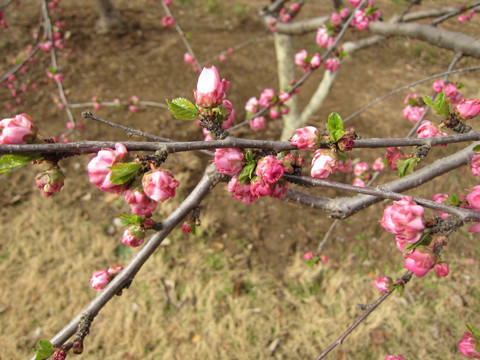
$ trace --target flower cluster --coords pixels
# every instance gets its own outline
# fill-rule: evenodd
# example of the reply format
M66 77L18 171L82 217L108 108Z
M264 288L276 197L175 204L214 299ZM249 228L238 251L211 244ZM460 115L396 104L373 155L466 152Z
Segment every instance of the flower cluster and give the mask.
M407 94L406 98L405 98L404 102L407 106L402 110L402 114L404 118L410 121L415 122L419 121L423 114L425 110L423 106L424 104L423 100L416 94Z
M163 202L169 198L173 198L179 183L170 171L157 169L152 165L151 170L145 172L145 170L139 171L139 165L129 159L128 152L123 144L117 143L114 150L110 149L102 149L92 158L87 167L90 181L94 184L102 191L113 193L118 195L125 192L125 200L130 206L132 213L139 216L149 216L156 208L158 202ZM142 245L144 236L140 236L137 230L134 234L132 228L125 231L122 241L132 247ZM120 181L114 178L113 172L116 165L133 166L133 174L129 179Z
M253 97L248 100L245 106L247 113L247 117L253 117L261 108L270 108L269 116L272 120L277 119L282 115L289 113L289 107L284 104L291 96L288 92L282 91L277 95L273 89L268 88L263 90L259 99ZM262 116L258 116L252 118L250 121L250 127L254 130L260 130L264 128L266 124L266 118Z
M295 55L295 64L301 68L304 72L307 72L320 66L322 61L321 56L317 53L312 54L314 55L309 55L306 50L303 49Z
M435 92L439 93L441 92L445 92L445 97L449 99L451 105L452 104L457 104L461 101L462 97L463 97L461 93L458 92L459 87L455 84L448 82L450 83L445 84L443 80L438 80L433 83L432 88Z
M381 15L380 11L374 6L373 0L369 0L366 5L360 9L355 10L354 14L354 18L351 23L351 25L361 31L366 30L368 27L370 22L374 22L380 19ZM357 7L360 2L354 1L350 1L352 6Z
M470 10L467 14L463 14L458 17L458 22L463 23L472 19L474 14L475 14L475 10L474 9L470 9Z
M393 205L388 206L385 208L383 217L380 223L387 231L395 235L395 240L400 251L404 251L406 243L415 244L421 237L425 226L423 218L424 212L424 208L416 204L410 197L406 196L401 200L393 202Z

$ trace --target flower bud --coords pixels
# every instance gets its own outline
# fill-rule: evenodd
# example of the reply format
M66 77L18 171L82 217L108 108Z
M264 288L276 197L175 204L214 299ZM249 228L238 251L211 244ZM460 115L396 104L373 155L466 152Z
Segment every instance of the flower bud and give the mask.
M64 349L60 349L62 348L55 350L55 351L52 356L52 360L65 360L67 356L67 354Z
M215 150L215 159L214 161L219 173L223 174L232 175L239 173L242 169L245 163L245 158L244 154L240 149L234 148L220 148Z
M132 213L136 215L146 215L150 214L156 210L157 202L151 199L143 192L141 188L138 188L133 190L129 189L125 192L125 201L130 205Z
M389 166L392 170L398 170L396 164L398 162L402 160L404 156L401 150L397 148L389 148L388 147L386 156L387 162Z
M323 179L327 178L331 174L333 174L336 170L338 160L338 156L335 152L328 150L324 150L318 149L315 153L315 155L312 161L311 176L314 178Z
M213 67L203 69L199 77L197 84L197 88L194 92L195 97L197 105L206 108L211 108L221 104L225 97L225 93L230 86L230 82L229 82L224 79L221 81L217 70L214 65Z
M143 188L146 195L151 199L158 202L163 202L169 198L173 198L175 195L175 190L180 184L174 177L170 171L158 170L153 170L155 171L150 171L144 174L142 181Z
M33 123L33 121L29 115L25 114L20 114L12 118L4 119L0 121L0 144L7 145L14 145L29 144L34 143L37 137L37 127Z
M471 119L477 116L480 112L480 100L470 99L463 99L460 103L455 106L455 111L464 119Z
M479 339L477 338L469 332L465 332L461 340L459 341L458 346L458 351L463 355L469 358L480 358L479 345Z
M109 271L103 270L99 271L98 271L93 274L91 279L90 280L91 287L96 291L99 292L103 290L109 282L111 279L111 277L108 272Z
M290 141L292 145L297 146L301 150L314 151L318 141L318 129L312 126L309 126L297 129L296 128L296 132L292 137Z
M449 264L445 262L440 262L436 264L434 270L437 275L441 277L444 277L448 275L449 271Z
M374 284L380 293L381 292L390 292L392 288L393 282L393 281L390 277L384 276L380 277L379 277L373 280Z
M480 211L480 185L476 185L473 190L467 195L467 199L471 209L475 210Z
M433 252L429 249L425 247L419 247L407 253L404 257L405 258L404 267L411 271L418 277L422 277L426 275L435 265L437 261L437 258Z
M54 167L50 170L45 171L37 175L35 180L37 188L42 191L45 196L48 197L54 193L59 192L64 185L65 176L60 168Z
M144 243L145 237L145 231L144 231L137 225L133 225L126 229L122 237L122 243L129 246L133 248L136 247L140 246Z
M265 182L271 184L275 183L282 177L284 173L283 162L271 155L269 155L264 157L258 161L255 173Z

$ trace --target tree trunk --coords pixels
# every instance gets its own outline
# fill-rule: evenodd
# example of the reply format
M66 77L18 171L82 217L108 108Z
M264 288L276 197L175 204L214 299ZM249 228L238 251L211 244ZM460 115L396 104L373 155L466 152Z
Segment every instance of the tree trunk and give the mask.
M109 0L96 0L97 8L98 8L99 18L96 23L96 31L98 34L117 33L125 33L127 30L127 26L125 22L120 14L113 6Z

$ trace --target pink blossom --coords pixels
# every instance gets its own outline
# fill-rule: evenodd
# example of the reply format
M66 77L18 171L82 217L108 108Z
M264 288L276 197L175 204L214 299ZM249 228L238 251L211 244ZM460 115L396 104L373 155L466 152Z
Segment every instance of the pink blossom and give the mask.
M445 85L443 80L437 80L433 83L432 87L433 91L439 93L443 91Z
M479 340L473 335L469 332L464 332L462 339L459 341L458 346L458 351L463 355L469 358L480 358L480 354L479 350L477 350L479 347Z
M418 101L419 95L415 93L411 94L407 94L404 100L404 104L408 104L410 101L411 98L415 103L416 104L418 104Z
M188 224L184 223L183 225L182 223L182 227L181 225L183 231L186 233L191 233L192 231L192 229Z
M364 181L360 178L359 177L355 177L352 184L353 186L362 187L366 187L366 185Z
M463 23L467 21L467 19L465 15L460 15L458 18L458 22Z
M100 270L102 271L98 271L93 274L90 280L91 287L97 292L99 292L103 290L110 281L111 280L111 276L109 275L107 270Z
M401 355L396 355L398 356L391 355L387 355L389 356L386 356L385 360L407 360Z
M284 91L281 91L279 95L280 104L281 103L283 103L289 100L291 96L290 94Z
M445 202L449 197L449 195L447 194L437 193L433 195L431 200L441 204ZM448 217L451 215L437 210L433 210L442 216L440 217L443 219L449 218Z
M404 252L404 251L406 247L407 243L406 239L404 235L395 235L395 240L397 248L399 251Z
M165 0L165 5L170 6L172 4L172 0Z
M33 123L32 118L28 115L23 113L15 116L14 118L10 118L4 119L0 121L0 144L7 145L18 145L30 143L34 143L36 139L37 135L37 127Z
M269 155L262 158L258 161L255 173L265 182L271 184L275 183L282 177L284 173L283 162L272 155Z
M129 189L125 192L125 201L130 205L132 213L136 215L145 215L150 214L156 210L157 203L149 198L141 189L138 188L133 190Z
M60 83L64 80L64 75L60 73L53 75L53 78L55 82Z
M162 25L165 27L170 27L174 26L175 23L173 18L167 15L165 15L162 19Z
M333 13L332 12L330 21L332 25L337 26L341 25L341 18L339 14L337 13Z
M381 171L383 170L385 166L382 157L378 157L374 162L372 166L372 169L375 171Z
M260 178L256 178L251 182L250 187L250 191L253 196L260 197L268 196L270 195L272 191L271 189L271 185Z
M422 107L407 105L402 111L402 113L405 119L407 119L412 122L417 122L421 117L422 116L425 109Z
M230 128L233 123L234 122L236 113L231 102L228 100L223 100L222 105L225 111L225 115L226 119L223 120L222 124L222 128L226 130Z
M53 46L52 41L46 41L44 42L40 42L39 47L40 45L41 50L45 52L45 53L49 53L51 50Z
M171 172L167 170L153 170L145 173L142 179L142 183L145 194L151 199L158 202L163 202L169 198L173 198L175 195L175 189L179 186L179 182L176 180Z
M375 286L378 290L380 292L390 292L393 284L393 280L390 277L384 276L380 277L379 277L373 280Z
M247 102L245 108L247 111L253 114L257 113L259 105L258 102L257 98L253 97L251 97Z
M360 4L361 0L350 0L350 4L352 7L356 7Z
M203 68L198 80L197 85L197 89L194 90L194 93L197 105L207 108L211 108L216 106L222 103L225 98L225 93L230 86L230 82L229 82L224 79L221 82L217 69L213 66L209 68Z
M468 232L471 233L480 233L480 222L477 222L469 228Z
M266 118L262 116L260 117L256 117L250 120L249 123L250 126L252 130L262 130L266 125Z
M222 53L219 57L219 59L221 62L225 62L227 59L227 57L223 54Z
M456 85L451 83L449 83L445 85L443 90L445 91L445 97L450 98L455 96L456 94L457 96L458 89Z
M337 162L337 166L336 171L350 172L352 169L352 161L351 159L347 159L346 162L340 160Z
M129 246L133 248L136 247L140 246L144 243L145 237L145 232L137 225L133 225L126 229L122 237L122 243Z
M315 178L324 179L328 177L331 174L335 172L338 160L337 156L332 151L319 149L315 151L315 155L312 161L311 176Z
M194 64L195 63L195 59L193 55L192 55L187 52L184 55L184 61L188 63Z
M393 205L388 206L385 208L383 217L380 223L387 231L393 234L405 236L405 241L413 244L420 240L425 227L423 219L424 209L422 206L418 205L409 197L405 196L402 200L393 202Z
M405 258L404 267L411 271L418 277L422 277L426 275L435 265L437 261L437 258L433 252L429 249L425 247L419 247L412 250L407 253L404 257Z
M444 136L448 135L447 133L440 130L431 122L427 120L424 120L418 128L417 131L417 137L420 138L435 137L440 136ZM435 146L446 146L446 144L439 144Z
M331 71L331 72L335 72L339 69L340 65L340 63L338 59L334 58L330 58L326 60L325 65L325 69Z
M467 195L467 199L471 209L478 211L480 211L480 185L478 185L473 188L473 190Z
M313 254L312 252L308 252L304 254L304 259L307 261L309 261L313 259Z
M271 119L274 120L278 118L279 118L280 114L278 110L274 108L271 108L269 114Z
M464 119L471 119L477 116L480 112L480 100L472 99L463 99L460 103L455 106L455 111Z
M403 154L401 150L397 148L389 148L388 147L386 156L387 162L389 166L392 170L397 170L397 168L396 163L402 160L403 156Z
M280 184L280 181L270 185L271 190L270 197L279 199L280 200L287 192L290 187L290 183L285 181L283 184Z
M129 105L128 109L129 109L130 112L135 113L138 111L138 106L134 105Z
M232 193L232 197L237 200L239 200L244 204L248 204L252 203L258 199L258 196L252 194L250 190L251 184L247 181L242 184L238 181L238 174L232 177L227 186L228 191Z
M59 192L64 185L65 176L61 169L54 166L51 170L47 170L37 175L35 181L37 188L42 191L45 197L49 197L54 193Z
M290 141L292 145L297 146L301 150L314 151L318 141L318 129L312 126L309 126L297 129L296 128L296 132L292 137Z
M470 162L471 170L472 174L480 176L480 152L476 152L473 156Z
M222 174L233 175L239 173L242 169L245 162L245 158L244 154L240 149L234 148L220 148L215 150L215 165L217 166L218 172Z
M263 90L260 96L260 98L258 102L261 107L269 107L273 105L273 99L275 95L275 93L273 89L268 88Z
M445 262L440 262L435 265L434 270L437 275L441 277L444 277L448 275L449 271L449 264Z
M325 48L330 48L334 43L337 37L333 37L328 34L328 31L325 25L324 25L318 29L316 37L316 41L319 46Z
M299 11L300 7L301 6L297 3L295 2L291 4L290 7L289 7L291 11L295 12Z
M354 175L359 177L363 175L365 172L369 171L369 165L365 162L361 162L357 164L356 164L353 171Z
M352 20L351 25L361 31L365 30L368 28L370 20L366 15L364 9L356 9L354 15L354 19Z
M115 143L115 150L109 149L103 149L98 152L96 156L92 157L87 167L89 175L89 180L94 184L102 191L119 194L126 190L126 184L116 185L110 181L112 175L110 167L111 167L125 159L128 155L127 149L120 143Z
M309 70L310 66L309 62L306 60L308 59L308 55L307 51L303 49L295 55L295 64L303 69L304 72L307 72Z
M322 59L320 55L318 53L314 53L314 54L311 58L310 64L312 69L314 69L318 68L321 64Z

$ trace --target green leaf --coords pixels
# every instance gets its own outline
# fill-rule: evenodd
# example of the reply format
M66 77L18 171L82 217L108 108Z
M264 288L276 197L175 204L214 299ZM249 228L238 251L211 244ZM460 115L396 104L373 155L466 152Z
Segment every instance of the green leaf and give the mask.
M31 162L35 160L42 159L42 156L39 154L11 154L7 155L3 155L0 159L0 173L10 170L14 168L20 167Z
M480 329L476 328L473 326L469 324L466 324L467 329L478 339L476 340L480 339Z
M405 177L404 176L408 173L413 173L413 169L416 164L420 161L420 159L415 157L413 157L396 163L396 165L398 169L398 174L399 178Z
M445 97L445 92L443 92L439 94L437 99L435 103L434 104L428 96L424 96L423 99L425 103L426 104L435 110L436 110L439 115L445 118L449 118L450 116L450 99Z
M140 163L119 163L111 167L108 168L112 170L111 178L110 180L113 184L118 185L124 184L132 180L142 166Z
M473 148L473 149L475 152L479 152L480 150L480 145L478 145Z
M176 98L171 101L167 100L166 101L170 110L172 114L176 119L183 120L198 120L199 111L193 103L188 100L184 98Z
M131 215L131 216L123 214L118 215L123 219L121 226L138 225L140 225L143 221L142 217L137 215Z
M255 163L252 164L248 164L245 166L244 166L242 170L238 176L238 181L242 184L247 180L252 180L256 165Z
M333 142L337 142L344 134L343 120L342 119L337 113L331 113L328 118L328 120L326 126L331 138L332 143Z
M253 154L251 151L247 151L245 155L245 160L246 158L247 163L252 164L256 163L255 162Z
M433 238L431 235L432 234L424 233L420 239L420 240L415 243L407 243L405 248L405 252L407 252L411 250L422 246L429 246Z
M454 206L458 206L460 204L460 200L459 199L456 195L452 193L446 200L444 203L447 205Z
M39 341L40 349L38 349L34 348L33 350L36 354L35 360L42 360L50 357L55 351L55 350L52 344L47 340L41 340Z

